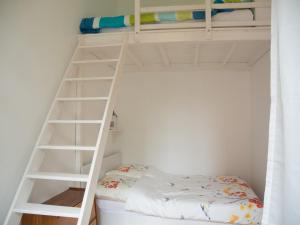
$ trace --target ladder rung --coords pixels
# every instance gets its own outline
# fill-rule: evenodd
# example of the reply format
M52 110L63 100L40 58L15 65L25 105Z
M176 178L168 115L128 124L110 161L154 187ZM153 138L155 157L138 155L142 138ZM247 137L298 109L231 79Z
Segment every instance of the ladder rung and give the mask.
M102 122L102 120L49 120L48 123L51 124L101 124Z
M78 60L71 62L74 64L80 64L95 63L102 63L113 62L117 62L120 60L118 59L104 59L102 60Z
M65 145L61 146L47 145L40 145L42 146L37 146L37 149L44 150L69 150L86 151L95 151L96 149L96 147L90 146L69 146Z
M88 175L82 174L59 173L41 172L36 172L28 174L27 173L26 177L32 179L47 180L66 181L83 182L87 182L88 180Z
M96 45L85 45L87 46L82 45L77 48L83 49L81 48L95 48L110 47L116 47L124 45L121 43L116 43L114 44L110 44Z
M65 81L73 82L74 81L90 81L105 80L112 80L115 78L111 76L109 77L87 77L71 78L66 78Z
M80 214L80 208L72 207L58 206L42 204L26 203L25 204L21 204L17 206L14 208L14 212L19 213L31 214L38 215L55 216L64 217L79 218Z
M104 101L108 100L108 97L61 97L56 99L58 101Z

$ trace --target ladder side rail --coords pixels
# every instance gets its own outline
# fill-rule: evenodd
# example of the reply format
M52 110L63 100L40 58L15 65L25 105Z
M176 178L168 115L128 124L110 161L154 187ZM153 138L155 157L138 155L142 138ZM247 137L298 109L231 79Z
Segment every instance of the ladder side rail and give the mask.
M82 152L80 151L75 151L75 167L76 173L80 174L82 165ZM75 123L75 146L81 145L81 139L82 141L81 134L81 130L82 132L81 125L82 124ZM79 102L75 103L76 110L75 111L75 120L82 120L82 105L81 101L77 101ZM80 82L76 82L76 97L81 97L82 95L82 83ZM81 187L81 183L79 182L75 182L74 185L76 187Z
M136 35L140 32L141 22L141 0L135 0L135 5L134 3L135 7L134 14L135 14L134 19L134 23L135 21L134 26L135 33Z
M205 14L205 18L206 28L205 26L206 30L207 38L209 39L211 38L212 26L212 0L205 0L205 7L206 5Z
M95 193L96 189L96 186L101 167L108 136L109 128L110 123L116 98L118 85L122 66L123 66L128 43L128 35L126 35L123 42L123 45L120 52L119 61L117 64L116 69L114 76L114 80L112 82L110 89L108 102L107 102L103 118L104 123L102 124L100 128L96 146L96 150L94 154L91 166L91 170L89 173L89 180L86 186L86 189L82 203L82 206L80 214L77 225L87 225L89 221L91 211Z
M22 215L14 212L14 208L16 204L22 201L24 202L27 201L31 193L34 184L34 182L26 178L26 174L32 169L34 165L34 168L39 168L44 158L45 153L40 151L37 147L39 144L47 127L47 123L52 113L55 106L56 100L60 93L64 83L65 78L68 74L71 68L73 60L78 51L79 44L78 43L73 54L70 62L68 66L62 79L58 89L52 101L50 109L47 114L44 122L35 145L23 174L15 195L5 219L4 225L19 225ZM35 165L33 163L35 159L36 161Z

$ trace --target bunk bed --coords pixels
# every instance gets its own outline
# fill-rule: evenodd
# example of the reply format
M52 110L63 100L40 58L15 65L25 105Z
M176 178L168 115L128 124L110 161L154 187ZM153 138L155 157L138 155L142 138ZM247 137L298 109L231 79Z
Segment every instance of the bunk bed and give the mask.
M173 66L166 51L168 44L180 46L189 46L186 51L193 52L192 65L199 67L200 49L203 43L224 43L229 47L222 60L211 66L223 68L229 63L240 42L255 42L263 44L250 59L239 63L248 68L269 50L270 32L270 1L227 1L217 2L208 0L196 5L186 5L150 7L143 7L140 0L135 0L134 19L131 27L99 29L100 19L96 19L95 29L101 33L83 34L78 35L79 42L74 54L51 107L29 163L4 225L17 224L22 213L30 213L42 215L59 216L78 218L78 225L88 224L89 217L100 171L102 175L106 172L119 166L120 157L114 158L114 163L101 169L101 164L109 131L109 125L113 109L121 68L128 59L134 64L136 71L144 70L144 63L135 55L136 49L141 49L146 46L155 47L165 67L169 68ZM239 224L239 219L235 217L219 220L202 219L164 218L157 216L147 216L140 213L129 212L125 211L123 203L110 201L110 203L99 198L98 204L101 221L101 225L124 224L155 224L174 225L178 224L195 225L213 225L233 223ZM47 206L40 204L27 203L34 185L33 180L52 180L82 182L86 182L86 189L81 209ZM76 152L76 172L82 174L64 174L37 172L42 162L47 150L57 151L64 150ZM189 16L195 12L201 12L201 19L193 20L153 23L143 23L143 13L153 13L157 15L162 12L176 13L180 11L188 11ZM242 180L237 179L240 187L246 187L253 202L250 207L254 207L258 211L257 218L261 212L262 205L255 195ZM90 165L83 167L83 152L93 152ZM71 138L64 134L61 125L68 126L76 124L64 132L70 132ZM258 220L253 221L249 220L249 224L243 223L249 225L259 224ZM91 129L82 129L82 126L96 126ZM75 103L70 110L66 105ZM101 102L100 106L92 104L97 101ZM104 157L104 167L109 158ZM205 178L214 180L218 178ZM100 114L102 119L98 120ZM89 109L87 104L91 104Z
M198 66L200 46L204 43L227 43L229 47L220 63L212 66L224 68L228 64L239 43L258 43L259 50L251 60L245 62L247 69L269 50L270 30L270 2L264 1L249 1L244 2L234 1L214 2L207 0L202 4L191 5L149 7L141 7L141 0L135 0L135 15L117 17L91 18L95 29L90 32L99 34L85 34L79 35L79 44L84 48L103 44L108 46L119 43L126 38L128 43L127 56L137 71L145 70L147 58L142 60L142 54L135 55L139 52L152 52L143 48L148 45L157 51L165 67L170 68L171 61L167 49L173 48L177 45L190 46L186 51L193 52L194 58L190 64ZM118 167L120 172L125 168L115 164L102 169L96 193L98 209L100 215L101 225L121 224L185 224L189 225L200 224L206 225L225 224L260 224L262 213L262 203L257 197L246 182L236 177L206 177L200 176L192 178L189 188L193 189L196 182L203 186L218 186L209 190L201 208L200 200L194 202L185 209L180 207L190 200L183 198L180 205L180 193L175 202L164 202L163 198L170 198L165 190L169 188L162 185L166 181L171 183L185 178L160 174L155 178L141 178L122 176L109 171ZM198 192L194 190L193 194L187 192L182 195L201 195L202 191ZM189 15L183 18L175 14L182 11ZM192 209L198 207L198 215L193 215ZM219 195L232 196L227 200ZM174 21L163 20L172 17ZM104 160L112 161L107 156ZM120 154L111 156L119 158ZM232 194L229 190L235 192L236 196ZM219 179L227 181L222 183ZM121 162L120 158L115 161ZM199 214L202 209L203 215ZM104 55L110 54L107 51ZM198 19L194 19L198 14Z
M250 0L242 1L238 0L234 1L228 0L217 1L207 0L195 5L149 6L142 6L141 1L136 0L135 3L134 15L129 15L130 19L125 19L123 15L120 23L119 16L115 17L103 17L91 18L97 20L96 24L97 30L101 25L101 19L105 20L103 27L97 31L98 33L91 33L81 34L78 36L79 44L82 48L100 45L117 45L122 42L125 37L128 45L126 59L126 70L135 71L147 70L148 68L155 69L153 66L148 66L148 62L158 57L163 63L162 67L158 66L157 70L164 68L174 68L179 64L186 64L187 60L177 63L178 60L173 63L171 57L175 50L169 54L169 49L176 49L176 47L183 47L175 54L181 54L180 51L185 52L194 56L192 66L199 66L201 60L200 52L204 51L205 54L214 49L221 44L224 44L229 48L221 49L219 53L224 58L218 63L201 63L201 68L212 67L218 68L235 67L249 68L263 55L270 50L269 45L271 33L270 24L271 18L271 2L268 0L262 0L256 1ZM237 49L242 48L247 45L243 50L245 54L241 58L250 58L238 63L231 63L230 59ZM160 20L158 19L145 22L141 15L150 13L155 14L150 17L160 18L159 13L166 13L170 16L161 16L162 18L171 17L170 21L160 22L156 22ZM201 14L201 19L193 19L193 12L197 12ZM185 16L181 17L175 14L183 11ZM212 47L206 50L202 48L205 45ZM142 52L149 52L149 56L145 56ZM254 54L250 49L255 49ZM220 10L217 14L215 10ZM94 49L96 53L98 49ZM204 62L209 61L204 59Z
M97 25L93 24L90 28L94 27L98 31L92 31L102 33L102 35L79 35L80 42L92 41L92 37L103 37L105 33L118 35L124 32L129 34L128 44L139 43L145 43L177 41L225 40L251 40L270 39L270 1L266 0L256 1L222 1L218 3L208 0L201 4L193 5L166 6L154 7L141 7L141 1L135 0L135 10L134 15L122 16L121 23L119 17L102 17L95 18ZM149 17L149 12L153 14L150 20ZM178 15L180 12L184 12L182 16ZM160 16L163 11L166 15ZM102 26L101 19L105 21ZM200 12L200 15L194 15Z

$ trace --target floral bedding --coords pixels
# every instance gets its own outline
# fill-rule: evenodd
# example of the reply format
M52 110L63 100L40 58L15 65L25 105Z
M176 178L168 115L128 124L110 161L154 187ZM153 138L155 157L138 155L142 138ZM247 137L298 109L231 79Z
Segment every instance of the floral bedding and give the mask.
M97 186L96 195L98 198L115 200L124 202L127 200L129 192L133 185L136 183L137 179L135 178L125 176L113 175L106 175L104 178L99 181Z
M137 181L129 193L125 208L128 210L149 215L167 218L201 220L225 223L251 225L260 224L262 214L263 204L245 181L236 177L226 176L209 177L203 176L185 176L163 175L159 177L144 177Z
M198 175L199 176L182 176L165 174L151 167L135 164L122 166L115 170L108 172L104 178L98 182L98 186L96 194L99 198L125 202L125 206L126 210L132 211L149 215L167 218L200 220L224 223L247 225L256 225L260 224L263 208L263 204L245 181L237 177L229 176L218 176L210 177Z

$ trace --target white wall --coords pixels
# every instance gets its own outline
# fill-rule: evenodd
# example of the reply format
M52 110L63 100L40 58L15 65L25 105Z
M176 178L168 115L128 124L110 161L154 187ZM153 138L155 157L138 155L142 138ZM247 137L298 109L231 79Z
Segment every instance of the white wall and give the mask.
M121 143L124 162L134 162L150 164L168 172L184 174L206 174L210 175L217 174L238 175L250 181L251 159L251 85L250 72L232 71L196 71L192 72L133 73L124 75L122 79L117 108L120 115L120 125L122 129Z
M75 46L79 23L81 17L103 14L114 14L113 4L116 1L98 0L60 0L48 1L30 0L26 1L18 0L1 0L0 5L0 25L1 29L0 40L0 134L0 175L1 179L0 192L0 224L2 224L23 172L52 99Z
M263 198L265 186L266 166L267 162L268 140L269 111L270 103L270 54L266 54L253 68L252 73L252 82L253 104L253 135L252 168L252 183L253 187L259 196Z

